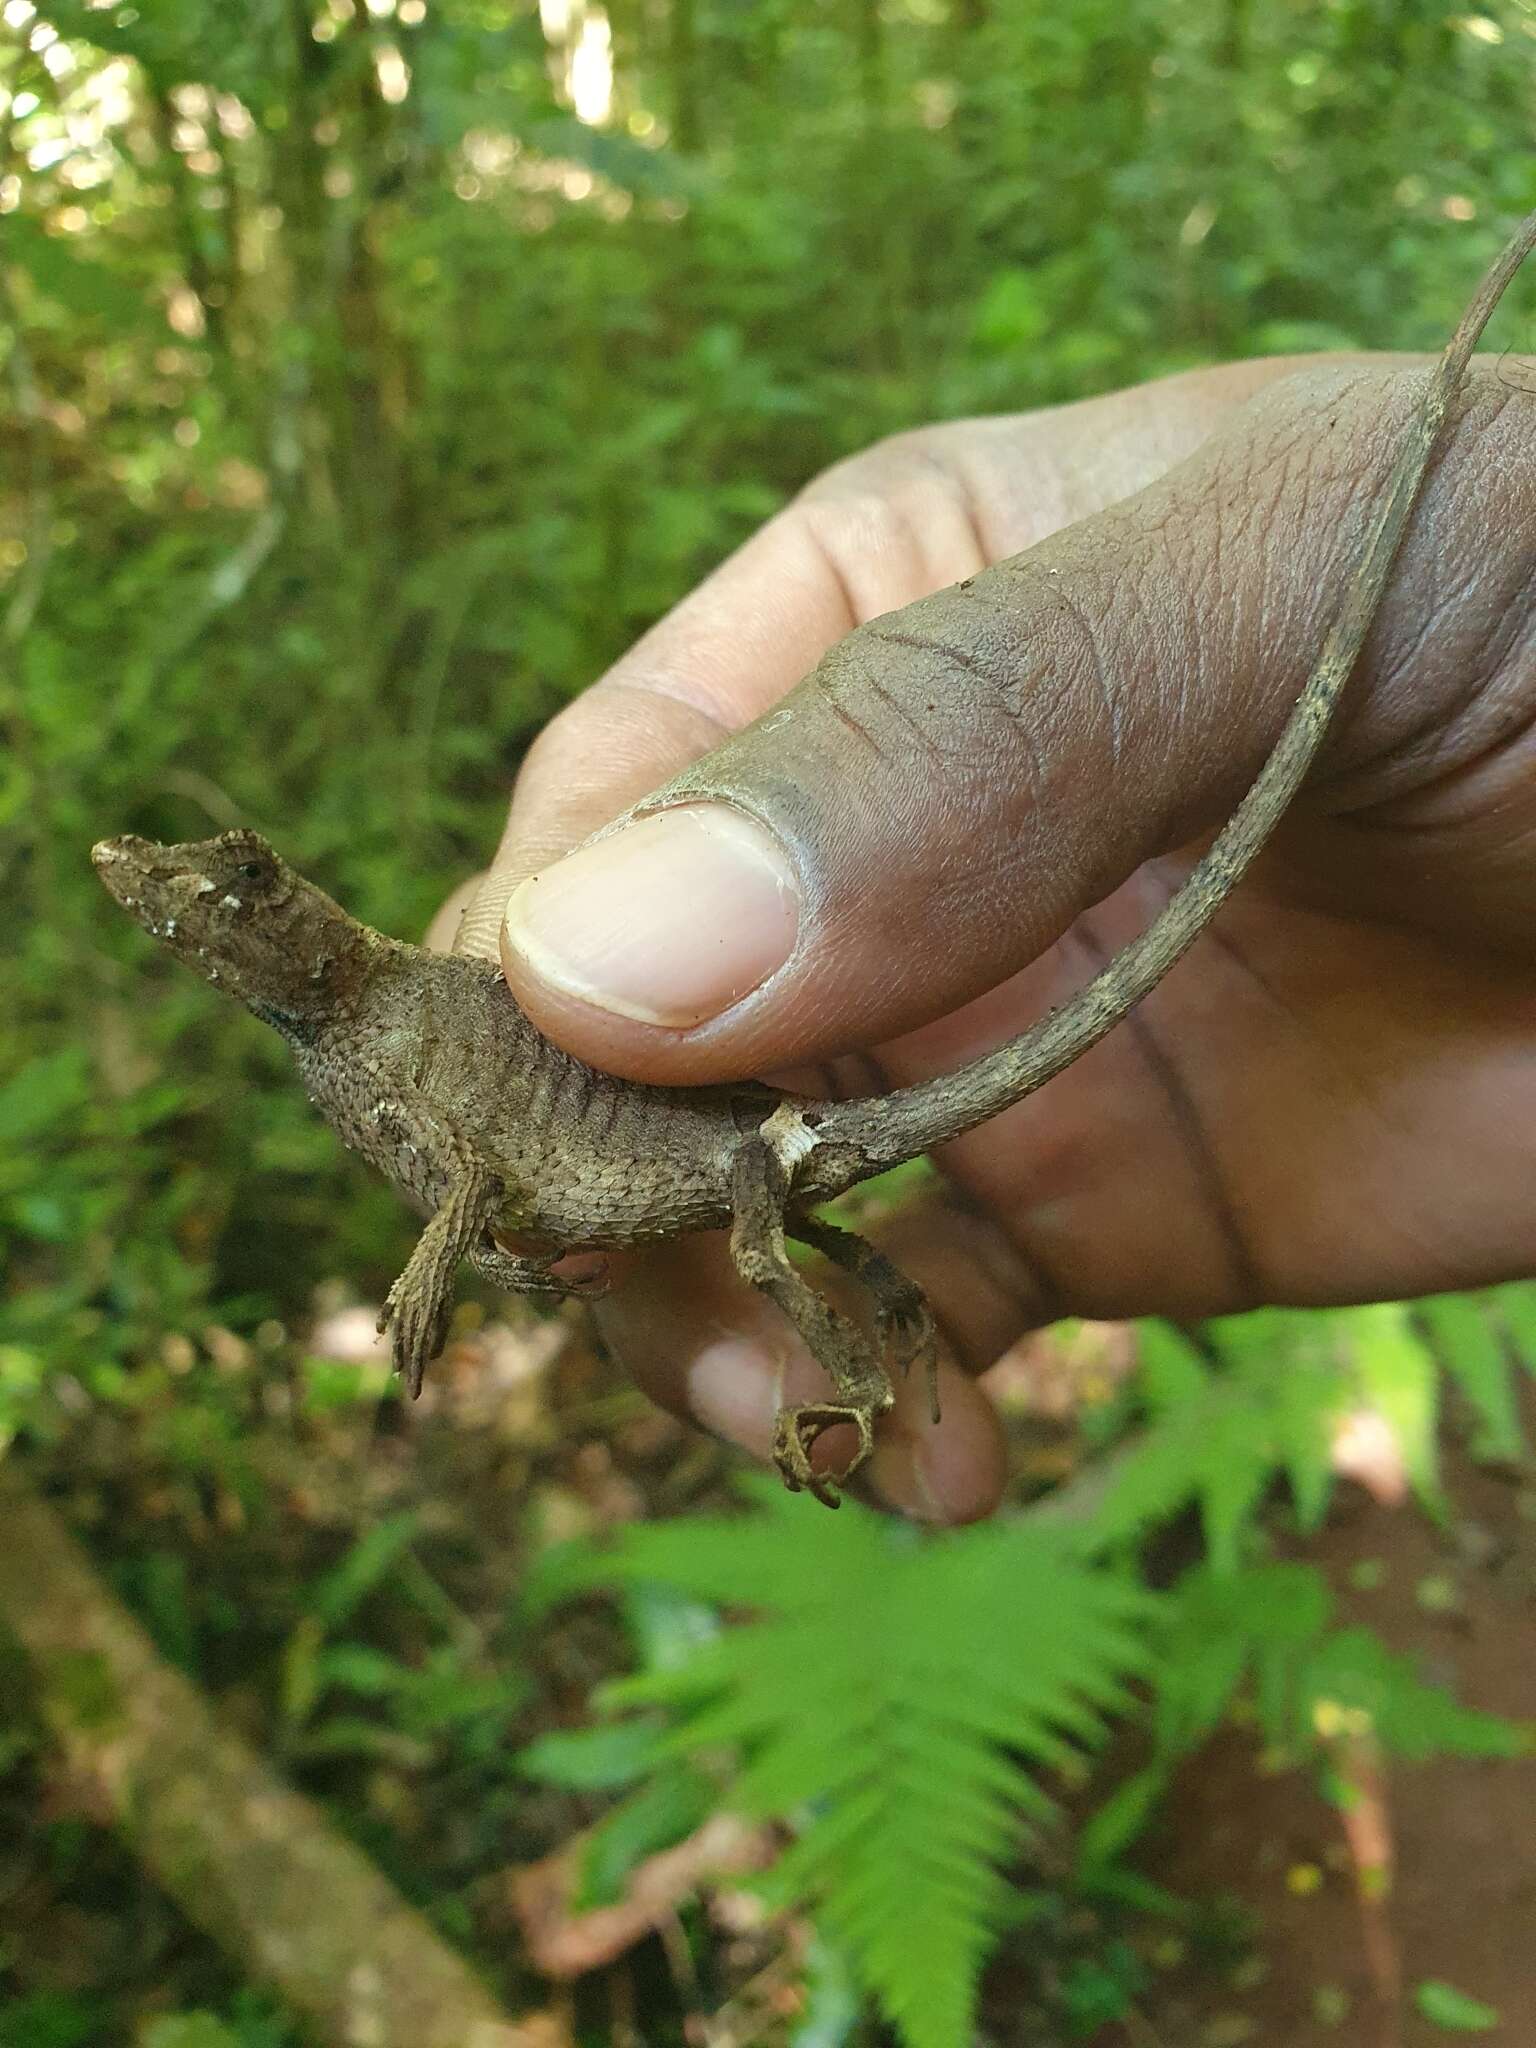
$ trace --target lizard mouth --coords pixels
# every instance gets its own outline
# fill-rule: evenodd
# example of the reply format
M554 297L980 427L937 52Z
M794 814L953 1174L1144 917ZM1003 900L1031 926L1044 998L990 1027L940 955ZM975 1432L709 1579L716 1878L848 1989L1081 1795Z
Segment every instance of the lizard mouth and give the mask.
M108 894L154 936L168 940L176 935L177 919L185 915L198 894L199 877L165 856L173 851L134 834L100 841L91 850L91 861Z

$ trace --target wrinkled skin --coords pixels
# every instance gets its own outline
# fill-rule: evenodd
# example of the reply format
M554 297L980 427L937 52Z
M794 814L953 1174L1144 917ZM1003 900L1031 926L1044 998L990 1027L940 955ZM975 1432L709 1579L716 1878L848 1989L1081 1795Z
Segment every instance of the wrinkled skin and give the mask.
M968 423L903 437L831 472L741 551L549 728L530 755L493 868L439 920L438 940L501 956L515 995L543 1030L589 1062L641 1080L689 1083L843 1061L847 1092L939 1072L1021 1028L1145 922L1190 865L1182 842L1224 816L1305 672L1338 586L1339 536L1386 465L1413 392L1398 361L1237 365L1022 419ZM1202 1316L1267 1301L1340 1302L1484 1282L1536 1269L1536 985L1529 938L1536 915L1536 399L1529 367L1485 358L1414 523L1382 617L1312 787L1237 903L1127 1026L1033 1099L946 1150L943 1186L885 1228L885 1241L934 1301L956 1349L939 1430L924 1427L919 1388L886 1420L870 1472L885 1500L939 1520L986 1513L1004 1481L996 1421L972 1379L1021 1331L1058 1314ZM743 1000L691 1028L662 1029L569 993L500 930L508 894L691 761L701 782L770 824L796 866L801 940L785 968ZM999 681L965 670L965 696L871 689L804 754L781 759L770 726L730 739L785 694L842 633L1052 534L1056 575L1020 589L1045 668L1080 673L1100 715L1033 726L999 715L976 746L975 702ZM649 1254L604 1314L609 1336L657 1399L764 1453L777 1400L811 1392L812 1371L706 1241ZM666 905L619 902L625 920L649 920L662 959ZM920 777L895 733L931 738Z

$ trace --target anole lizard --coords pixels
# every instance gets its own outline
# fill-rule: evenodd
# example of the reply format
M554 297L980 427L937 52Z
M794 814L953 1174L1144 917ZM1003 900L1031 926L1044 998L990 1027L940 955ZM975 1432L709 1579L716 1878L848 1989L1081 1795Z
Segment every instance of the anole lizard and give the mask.
M1077 994L1022 1035L953 1072L879 1098L822 1102L751 1083L690 1089L643 1086L590 1069L540 1035L517 1006L496 964L397 942L358 924L249 830L167 847L129 836L100 842L92 857L105 886L151 935L283 1033L316 1103L344 1139L375 1165L430 1218L385 1307L395 1362L414 1395L444 1339L460 1262L509 1291L555 1294L578 1291L551 1271L566 1251L617 1249L728 1226L736 1270L783 1310L832 1380L831 1398L780 1411L773 1455L786 1482L836 1506L839 1481L813 1467L810 1450L824 1429L851 1422L859 1440L844 1480L871 1451L873 1422L894 1400L888 1365L923 1364L934 1387L936 1330L921 1293L862 1238L809 1214L814 1206L989 1119L1033 1092L1099 1040L1149 992L1206 927L1267 840L1308 771L1373 621L1432 454L1485 324L1536 238L1534 213L1489 271L1426 386L1356 555L1338 618L1272 752L1228 823L1162 913ZM876 1342L831 1306L787 1259L786 1234L818 1250L863 1282L875 1302Z

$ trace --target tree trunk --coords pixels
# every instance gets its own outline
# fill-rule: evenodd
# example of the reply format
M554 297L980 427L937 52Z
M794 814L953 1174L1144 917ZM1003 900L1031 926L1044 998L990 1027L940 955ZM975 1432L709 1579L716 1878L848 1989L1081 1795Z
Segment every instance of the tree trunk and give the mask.
M36 1678L36 1706L73 1773L97 1796L158 1882L251 1979L267 1984L328 2043L386 2048L571 2048L566 2031L550 2016L511 2020L467 1965L392 1888L381 1873L216 1716L196 1686L164 1662L139 1626L102 1585L55 1513L25 1485L12 1460L0 1468L0 1623L18 1639Z
M702 123L698 71L698 55L695 0L671 0L668 19L669 29L668 62L672 111L672 143L683 154L697 154L703 146Z

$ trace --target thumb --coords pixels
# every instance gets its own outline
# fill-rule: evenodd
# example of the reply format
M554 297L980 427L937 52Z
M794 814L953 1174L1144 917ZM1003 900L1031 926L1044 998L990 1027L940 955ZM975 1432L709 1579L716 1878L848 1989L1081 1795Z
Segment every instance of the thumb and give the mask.
M1424 370L1383 362L1315 367L1270 386L1188 461L1137 496L955 586L858 628L778 706L638 805L594 841L523 884L508 905L502 956L514 993L546 1032L594 1064L646 1081L696 1082L762 1072L890 1038L955 1009L1028 963L1144 860L1180 845L1224 819L1263 761L1308 673L1340 600L1366 524L1423 389ZM1497 634L1500 517L1488 498L1531 471L1527 408L1489 373L1475 377L1421 502L1325 762L1337 808L1350 802L1349 770L1369 762L1369 796L1390 787L1394 749L1408 772L1442 715L1461 709ZM1533 507L1517 508L1507 576L1528 559Z

